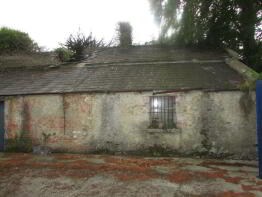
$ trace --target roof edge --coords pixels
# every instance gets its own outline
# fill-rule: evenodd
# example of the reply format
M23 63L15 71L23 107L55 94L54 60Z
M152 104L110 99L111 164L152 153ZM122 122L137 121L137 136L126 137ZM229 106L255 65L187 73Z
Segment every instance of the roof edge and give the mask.
M257 72L243 63L241 62L237 59L233 57L234 58L227 58L225 61L227 65L228 65L242 76L247 80L249 81L253 81L257 79L259 75Z
M227 66L228 65L242 76L247 80L250 81L256 81L259 76L259 75L256 71L249 67L245 64L240 61L239 62L240 56L237 52L236 52L231 49L226 49L226 50L231 57L232 58L226 58L225 62L226 62Z
M239 88L179 88L181 89L162 90L145 89L143 90L120 90L114 91L116 90L108 91L101 90L93 91L76 91L70 92L64 91L66 92L50 92L28 93L12 94L0 95L0 99L4 100L5 97L27 96L42 95L55 95L74 94L104 94L127 93L134 93L151 92L154 94L163 94L179 92L201 91L204 92L224 92L237 91L241 91L241 89Z
M181 64L192 63L196 64L213 63L223 63L226 61L222 60L204 60L192 59L194 60L190 60L172 61L153 61L129 62L117 62L99 63L80 63L75 66L80 67L97 66L113 66L111 65L118 66L120 65L123 66L142 65L151 65L168 64Z

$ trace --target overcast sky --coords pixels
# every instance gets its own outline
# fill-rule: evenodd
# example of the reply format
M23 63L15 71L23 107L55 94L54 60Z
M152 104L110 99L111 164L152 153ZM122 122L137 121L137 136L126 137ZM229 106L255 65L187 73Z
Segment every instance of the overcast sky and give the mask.
M148 0L0 0L1 4L0 19L0 26L5 26L27 32L40 46L44 46L50 49L57 47L59 43L64 42L69 35L78 31L79 27L87 36L91 31L98 38L104 38L108 41L115 35L116 23L120 21L129 21L133 27L134 42L143 44L145 42L157 37L158 33L158 29L154 21L153 16L150 11Z

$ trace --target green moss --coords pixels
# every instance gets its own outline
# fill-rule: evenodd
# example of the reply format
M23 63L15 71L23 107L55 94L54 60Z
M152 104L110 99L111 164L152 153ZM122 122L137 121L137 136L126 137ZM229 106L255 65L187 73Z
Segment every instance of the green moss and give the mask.
M71 59L73 55L73 52L65 48L61 47L56 49L54 50L56 51L54 51L56 55L57 58L62 62L69 62Z
M93 151L92 150L92 154L107 155L115 155L116 153L108 149L104 148L101 148L97 149Z
M252 75L252 80L246 80L242 83L239 86L240 89L244 91L247 91L255 89L256 85L256 81L258 80L262 80L262 73L256 73L254 70L252 74L251 72L250 75Z
M16 136L15 138L9 139L7 140L6 151L7 152L32 152L33 147L32 143L32 139L29 137L27 132L23 131L20 136Z
M55 136L57 134L55 133L52 134L48 133L48 134L44 132L42 132L43 139L43 143L42 141L43 145L46 145L47 144L49 139L51 136Z
M179 152L166 146L157 144L155 144L153 145L148 147L137 149L139 150L129 151L124 154L129 155L141 156L156 157L172 157L176 156L181 157L185 157L186 155Z

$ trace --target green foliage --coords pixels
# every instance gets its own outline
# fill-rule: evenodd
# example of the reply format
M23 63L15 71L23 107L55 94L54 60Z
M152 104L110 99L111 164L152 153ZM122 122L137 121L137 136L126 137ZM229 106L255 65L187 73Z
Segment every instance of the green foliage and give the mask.
M153 119L155 120L152 120L152 122L149 127L149 129L158 129L159 127L159 121L157 119Z
M178 45L217 48L227 47L239 52L243 57L243 62L261 73L262 70L262 47L261 45L262 37L261 33L262 29L262 19L261 14L262 2L258 0L205 0L149 0L153 11L158 22L161 28L160 43L170 43Z
M183 155L162 144L152 144L151 146L143 148L143 149L138 152L137 151L137 155L146 155L156 157L171 157L176 155L183 156Z
M122 47L128 47L132 46L133 37L132 36L132 25L131 27L130 23L126 22L119 22L117 25L117 39L119 43L119 46Z
M241 84L240 84L239 88L244 91L247 90L252 89L256 88L255 87L256 82L254 81L246 81L248 80L245 81Z
M43 144L46 145L50 137L56 135L55 133L51 134L49 133L47 134L43 132L42 134L43 138Z
M16 137L12 139L8 139L7 141L7 145L6 150L8 152L32 152L33 147L32 143L32 139L27 135L27 133L28 132L22 131L20 136L16 136Z
M68 50L72 51L73 55L72 54L72 59L77 61L82 59L86 56L88 56L92 54L97 48L105 47L105 42L104 44L103 39L99 40L98 40L92 36L92 33L89 34L89 36L85 36L83 33L79 32L75 35L73 35L71 34L66 41L62 46L66 47Z
M3 53L30 53L39 50L39 48L37 44L30 38L28 34L23 32L5 27L1 27L3 28L0 28L0 52Z
M253 80L246 80L241 84L240 84L239 88L243 91L245 91L249 92L250 90L254 90L256 87L256 81L258 80L262 80L262 73L256 73L256 75L254 74Z
M73 55L73 52L63 47L59 47L61 48L54 49L56 50L54 51L56 55L57 58L62 62L66 62L70 61Z

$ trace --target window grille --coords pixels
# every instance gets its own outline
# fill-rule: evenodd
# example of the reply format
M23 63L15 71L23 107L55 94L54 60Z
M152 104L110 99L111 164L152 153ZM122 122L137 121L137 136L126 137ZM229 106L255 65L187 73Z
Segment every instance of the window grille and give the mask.
M174 118L175 116L175 97L173 96L153 96L151 97L150 98L150 124L150 128L154 128L165 129L175 128Z

